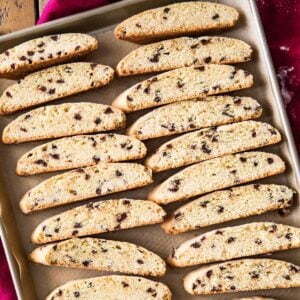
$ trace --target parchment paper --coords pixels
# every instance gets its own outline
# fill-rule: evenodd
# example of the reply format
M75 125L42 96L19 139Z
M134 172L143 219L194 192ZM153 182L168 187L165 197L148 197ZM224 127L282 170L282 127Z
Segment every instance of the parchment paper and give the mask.
M24 292L24 299L34 299L32 292L36 293L37 299L43 299L55 288L70 280L110 274L107 272L91 271L83 269L70 269L55 267L49 267L26 262L26 255L35 247L30 241L31 233L35 226L47 217L87 202L88 201L35 213L27 216L23 215L18 206L18 202L24 193L42 181L58 173L26 177L20 177L15 174L16 163L20 156L32 148L44 142L37 142L14 145L0 145L1 168L3 181L8 197L2 195L1 204L2 221L6 228L8 237L8 243L19 264L22 271L22 285ZM270 151L278 154L287 162L287 171L282 175L258 181L264 183L274 183L285 184L297 190L297 184L280 119L274 101L274 97L258 40L254 21L251 15L249 1L225 0L220 2L234 6L240 11L241 16L236 28L218 34L242 39L252 45L254 49L254 53L252 62L237 65L254 74L255 84L253 88L237 92L232 94L243 96L251 96L258 100L263 107L264 111L261 120L268 122L277 127L283 135L283 140L279 145L263 148L264 151ZM166 259L172 248L187 239L213 229L255 221L275 221L297 226L300 226L299 214L300 210L297 195L292 211L288 216L280 217L276 211L261 215L208 227L203 229L174 236L168 236L161 230L159 225L137 228L98 235L102 238L133 242L155 252ZM182 284L182 277L192 270L197 269L197 266L180 269L168 267L167 274L161 278L151 278L166 283L170 288L173 294L173 299L217 299L222 300L249 295L273 296L279 299L300 300L300 288L284 290L279 290L217 295L213 296L190 296L184 290ZM116 40L112 33L113 27L89 32L99 40L99 49L84 59L86 61L96 62L109 65L114 67L118 61L137 46L133 44ZM119 79L115 79L110 86L50 103L57 104L66 102L87 101L109 104L121 92L135 83L150 76L138 76ZM138 199L146 199L147 193L155 186L178 170L153 175L155 182L150 186L135 190L115 194L95 199L116 199L122 197ZM266 256L269 257L283 259L300 265L300 250L289 250ZM149 153L154 149L172 137L153 140L146 143ZM138 117L146 113L148 111L142 111L129 114L127 124L129 125ZM0 118L1 129L18 115L14 115ZM0 80L0 92L14 82L6 80ZM168 213L184 203L180 202L165 207ZM139 10L143 9L143 1L139 1ZM120 19L126 15L125 7ZM34 286L34 292L31 286L31 278ZM19 238L21 242L21 247L17 242ZM172 1L165 1L166 5ZM81 31L85 32L85 26Z

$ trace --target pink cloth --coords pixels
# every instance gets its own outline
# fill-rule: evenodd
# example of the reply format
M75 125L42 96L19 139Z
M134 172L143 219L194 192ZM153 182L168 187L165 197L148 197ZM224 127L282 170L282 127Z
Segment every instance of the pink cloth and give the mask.
M267 38L285 103L299 151L300 153L300 58L300 37L298 32L300 24L300 1L294 0L257 0ZM39 24L58 18L106 4L113 1L103 0L49 0L38 23ZM0 245L0 300L14 300L16 297L7 265L1 244Z

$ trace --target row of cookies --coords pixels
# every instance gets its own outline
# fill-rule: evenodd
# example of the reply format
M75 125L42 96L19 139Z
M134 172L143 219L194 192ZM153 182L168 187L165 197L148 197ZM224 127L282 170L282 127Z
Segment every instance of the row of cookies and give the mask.
M214 65L209 63L232 63L250 60L251 49L247 44L233 39L216 37L203 37L201 38L180 38L141 47L123 59L117 67L118 76L125 76L181 68L151 78L138 84L126 91L115 100L113 105L127 112L161 105L170 104L154 110L137 121L129 130L129 134L144 139L193 130L204 127L225 124L257 117L261 114L261 106L252 98L223 96L203 98L207 96L252 86L253 80L252 75L245 71L229 66ZM162 204L172 202L283 172L285 163L277 156L260 152L252 152L232 155L232 153L245 151L280 141L280 133L268 124L250 121L222 126L211 129L205 129L182 136L161 146L156 153L149 157L146 164L156 172L198 162L183 174L177 173L156 189L148 198ZM35 261L50 265L54 260L59 265L106 269L96 257L83 259L80 249L97 250L107 243L113 243L107 248L130 247L130 252L136 254L137 247L128 243L115 242L89 238L78 240L73 237L144 225L143 220L132 221L138 216L128 214L133 208L121 213L119 206L111 220L104 220L107 226L101 229L96 226L82 226L80 219L76 219L79 211L89 215L94 204L67 211L46 221L44 225L40 225L33 235L33 240L38 241L38 236L45 236L39 242L43 243L68 238L74 239L35 249L31 256ZM56 176L41 184L24 196L21 202L22 211L27 212L77 201L147 184L151 182L151 176L144 175L151 170L142 168L137 164L121 164L102 164L92 167L83 168ZM81 136L61 139L38 147L22 157L18 165L18 173L25 175L97 164L101 160L96 154L98 149L91 150L101 141L107 141L106 149L117 144L115 153L104 154L104 161L118 161L130 156L127 151L134 149L131 159L141 158L146 154L143 144L132 138L126 137L135 146L123 146L125 137L114 134L100 134L96 136ZM3 140L8 143L20 142L121 128L122 121L118 120L117 125L102 124L102 115L107 114L114 114L116 108L106 107L101 115L93 114L96 107L92 107L85 115L75 110L72 103L68 108L61 106L51 106L30 112L29 116L25 114L8 126L3 136ZM236 23L232 18L237 18L231 8L210 4L198 2L191 4L181 4L158 9L157 17L167 21L178 14L182 17L181 6L198 5L213 13L212 17L207 21L220 28L224 17L223 27ZM46 96L39 102L34 102L34 96L23 108L11 91L7 91L14 102L13 110L19 110L29 106L54 100L49 95L56 94L56 88L44 84L47 76L38 84L42 92L46 92ZM132 260L132 271L138 274L162 274L162 271L154 273L146 267L162 266L153 258L159 259L145 250L150 261L142 257L143 264ZM64 163L66 145L84 144L75 153L87 148L90 154L82 159L72 151L74 158L69 164ZM66 188L57 199L50 196L43 199L43 191L55 190L56 179L63 180ZM127 206L138 200L120 199L109 202L106 207L101 208L103 217L114 205ZM61 119L65 124L66 116L65 112L71 112L67 119L75 130L66 132L55 126ZM32 128L49 120L49 116L54 116L48 125L53 129L51 134L48 127L41 135L40 130L43 126L38 127L38 134L34 134ZM198 176L205 179L202 185L186 193L194 183L188 181ZM178 114L185 106L196 116L194 121L187 113L177 123ZM161 112L165 111L169 114L171 107L174 112L165 123L157 123L155 118L163 118ZM70 247L79 249L72 258L66 259L64 253ZM261 212L276 208L284 203L266 203ZM86 82L75 92L84 91L87 85L96 85L93 78ZM72 220L70 228L64 228L60 221L67 217ZM214 117L202 119L194 112L195 106L204 115ZM162 217L158 213L149 224L162 222ZM127 272L119 264L109 270ZM62 89L57 94L57 98L65 96L69 92ZM106 84L111 79L102 77L98 86ZM135 27L144 29L144 23L138 20ZM223 102L219 110L219 115L215 115L215 106ZM250 174L254 165L259 172L254 176ZM132 19L125 31L125 36L131 29ZM142 207L147 208L151 203L143 200ZM96 66L89 64L86 75ZM83 120L88 120L92 127L85 123L77 125ZM211 170L213 174L203 173L204 168ZM204 63L209 65L197 67L189 66ZM211 182L211 178L217 172L216 181ZM134 174L132 182L127 182L130 175ZM158 205L154 208L162 214L162 210ZM113 189L106 183L109 181L113 182ZM147 121L154 119L152 128ZM110 115L107 121L115 124ZM104 127L94 129L96 123ZM111 251L110 255L116 256L118 252ZM107 67L103 67L106 72L112 71ZM119 148L124 149L125 153L119 153ZM38 120L42 114L48 117ZM24 127L27 119L30 127ZM96 210L104 205L96 204ZM93 213L95 219L101 214ZM182 218L175 214L176 221ZM137 61L142 68L135 67ZM258 213L252 207L252 214ZM211 111L206 109L211 103ZM90 181L87 189L85 181ZM61 233L66 235L57 239ZM124 24L116 28L117 32ZM118 154L119 158L110 158ZM221 292L216 289L209 292ZM228 13L231 20L228 24ZM223 167L229 164L232 168ZM152 37L159 33L151 33ZM83 126L87 131L81 131ZM137 212L143 211L138 207Z

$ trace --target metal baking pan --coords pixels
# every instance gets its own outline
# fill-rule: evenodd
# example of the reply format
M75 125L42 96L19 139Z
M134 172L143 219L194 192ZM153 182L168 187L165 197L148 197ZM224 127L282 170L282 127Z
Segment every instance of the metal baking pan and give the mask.
M42 142L37 142L18 145L0 145L1 168L0 189L0 196L1 204L0 208L1 220L0 232L15 286L19 299L43 299L53 289L69 280L107 274L102 272L41 266L27 262L27 253L35 247L30 242L30 235L34 227L45 218L75 206L71 205L64 208L58 208L25 216L20 211L18 203L22 195L29 189L52 174L27 177L20 177L15 174L16 162L22 154ZM287 163L287 171L282 175L273 177L260 181L264 182L285 184L299 191L300 179L299 162L294 142L263 31L256 5L255 0L223 0L218 2L234 6L240 11L241 17L236 27L218 34L240 38L253 46L254 50L254 56L251 62L238 65L254 74L255 84L253 88L232 93L238 95L252 96L260 102L264 110L261 120L269 122L280 130L284 140L278 145L272 146L262 149L279 154ZM133 44L117 40L113 37L112 30L116 24L135 13L151 8L176 2L168 0L125 0L117 3L20 31L5 35L0 37L0 52L17 44L33 38L49 34L68 32L87 32L97 37L100 43L100 47L96 52L85 58L86 61L94 61L114 66L126 54L137 46ZM101 237L134 242L146 247L165 258L170 252L172 247L184 240L194 236L196 232L191 232L176 236L169 236L163 233L158 225L133 229L111 233L102 234ZM192 268L176 269L168 268L166 276L158 279L168 285L172 291L174 299L214 299L225 300L234 297L249 295L260 295L292 300L300 299L300 288L284 290L276 290L207 296L190 296L182 289L182 277L197 266ZM88 101L105 103L109 104L121 91L146 77L139 76L130 78L115 79L111 85L102 89L66 98L55 102L60 103L74 101ZM284 217L279 216L277 212L273 212L199 230L197 234L219 227L240 224L252 221L276 221L300 227L300 207L296 196L295 203L290 214ZM155 182L151 186L132 191L119 193L102 199L128 197L144 199L149 191L162 180L175 172L171 171L154 176ZM294 249L273 254L270 257L278 258L300 264L300 250ZM167 139L163 138L147 142L147 146L150 151ZM0 129L17 116L0 117ZM0 80L0 93L13 82L6 80ZM129 124L144 112L139 112L128 115ZM168 212L181 204L176 203L166 207Z

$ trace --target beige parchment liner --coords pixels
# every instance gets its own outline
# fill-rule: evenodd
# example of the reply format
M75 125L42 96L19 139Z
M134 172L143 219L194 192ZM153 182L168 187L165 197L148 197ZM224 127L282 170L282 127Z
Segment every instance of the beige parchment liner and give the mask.
M23 299L35 299L34 292L37 299L43 299L55 288L70 280L110 274L102 272L79 269L70 269L37 265L26 261L26 255L35 247L30 241L31 233L35 226L47 217L78 205L71 205L36 213L26 216L22 214L18 206L19 201L24 193L45 179L58 173L27 177L20 177L15 174L16 163L19 157L27 151L43 142L14 145L0 145L0 152L3 189L1 195L1 217L7 233L7 242L21 269L21 279L23 292ZM265 62L263 60L261 47L258 41L257 33L254 21L251 17L249 1L225 0L220 2L234 6L240 11L241 17L236 28L218 34L239 38L251 44L254 49L253 61L238 65L254 74L255 84L253 88L233 93L242 96L252 96L260 102L264 110L261 120L268 122L277 127L283 135L283 141L278 145L261 149L279 154L287 163L287 171L282 175L259 181L266 183L276 183L285 184L297 190L295 171L291 167L291 162L285 137L279 115L277 111ZM187 239L210 230L224 226L236 225L254 221L271 221L280 222L300 227L300 209L297 195L292 211L289 215L282 217L276 212L271 212L258 217L252 217L205 228L196 232L190 232L175 236L166 235L161 229L159 225L120 231L113 233L107 233L99 235L103 238L132 242L143 246L155 252L165 259L173 247ZM173 299L213 299L224 300L247 295L255 295L272 296L279 299L294 300L300 299L300 288L281 290L250 292L209 296L190 296L184 290L182 284L182 277L198 266L181 269L177 269L168 267L167 274L161 278L151 278L166 283L170 288L173 294ZM112 27L105 29L101 29L91 32L100 42L100 48L84 60L107 64L114 67L120 59L136 47L136 45L115 39L112 33ZM110 104L115 96L133 84L150 76L139 76L129 78L115 79L110 86L97 90L66 98L52 103L58 104L64 102L87 101ZM176 171L169 171L154 175L155 182L150 186L132 191L115 194L96 199L111 199L123 197L145 199L149 191L160 182ZM300 250L295 249L270 255L266 257L283 259L300 265ZM170 138L161 138L146 143L149 152ZM19 114L0 118L1 130ZM139 116L143 115L146 111L129 114L127 124L129 125ZM0 93L13 82L6 80L0 80ZM176 203L166 207L167 211L171 211L184 203ZM119 14L120 18L126 16L126 8ZM143 1L139 1L140 11ZM159 1L167 4L172 1ZM148 7L152 5L148 0ZM81 28L83 33L85 28Z

